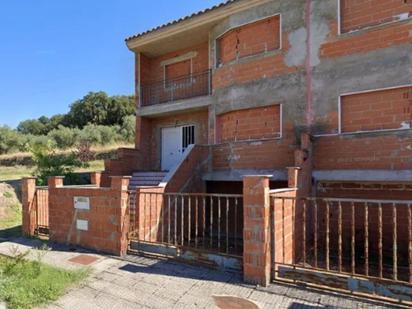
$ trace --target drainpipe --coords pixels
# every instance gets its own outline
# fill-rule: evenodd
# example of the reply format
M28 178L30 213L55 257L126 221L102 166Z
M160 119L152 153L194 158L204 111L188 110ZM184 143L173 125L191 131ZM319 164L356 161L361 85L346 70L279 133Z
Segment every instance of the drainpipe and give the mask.
M312 0L306 0L305 11L305 25L307 34L306 43L306 58L305 62L306 78L305 85L306 83L306 91L305 95L306 101L305 110L306 124L309 129L313 122L313 96L312 92L313 84L313 70L311 60L312 37L311 36L311 18L312 4Z

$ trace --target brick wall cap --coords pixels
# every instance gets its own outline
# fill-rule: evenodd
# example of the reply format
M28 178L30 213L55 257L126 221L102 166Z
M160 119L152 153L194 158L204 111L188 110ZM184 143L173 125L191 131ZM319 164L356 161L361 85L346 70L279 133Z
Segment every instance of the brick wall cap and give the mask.
M59 179L63 179L66 177L64 176L49 176L48 179L53 179L51 178Z
M119 178L126 179L130 179L133 177L131 176L109 176L109 178Z
M303 168L299 167L291 166L293 167L285 167L288 169L293 169L300 170Z
M36 179L38 178L33 176L31 177L22 177L22 180L27 179Z
M271 175L244 175L243 178L250 177L259 177L270 178L274 176L273 174Z

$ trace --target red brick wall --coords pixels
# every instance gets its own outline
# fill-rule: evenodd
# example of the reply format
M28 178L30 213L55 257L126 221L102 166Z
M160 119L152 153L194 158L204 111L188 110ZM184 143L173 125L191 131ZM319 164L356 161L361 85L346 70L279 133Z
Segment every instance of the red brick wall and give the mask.
M218 138L219 142L237 141L268 138L275 138L281 136L280 119L280 105L276 105L267 107L246 109L227 113L218 116L217 122L218 128Z
M217 55L218 63L223 64L235 60L235 59L251 55L280 48L280 16L275 16L252 23L230 30L217 40L219 54Z
M181 61L173 64L167 65L165 67L165 76L167 80L189 75L191 72L191 61L189 60L184 60L186 61Z
M375 169L408 169L412 168L412 134L397 134L374 136L366 135L354 136L329 136L317 138L314 145L314 169Z
M126 235L128 231L128 224L129 220L127 210L127 183L121 191L120 187L100 188L75 188L61 187L53 188L49 187L49 215L50 237L52 241L77 245L101 251L119 255L124 253L127 248ZM90 210L74 210L74 196L89 197L90 201ZM76 230L76 219L88 220L88 231Z
M393 21L397 19L396 16L403 13L412 14L412 2L409 0L355 0L340 0L341 4L341 29L342 33L348 32L370 26L373 26L381 23Z
M332 30L326 42L322 44L320 53L321 57L337 57L355 54L356 53L367 53L376 50L393 46L397 46L405 44L410 44L412 41L412 36L409 34L412 29L412 21L404 23L389 24L383 27L378 27L352 35L342 36L337 36L338 30L337 23L332 21L331 26Z
M297 71L299 67L289 67L285 64L283 55L279 53L266 56L256 60L239 63L229 64L215 70L213 77L213 89L218 89L227 87L239 83L245 83L247 82L284 74L293 73Z
M392 129L399 128L406 125L411 127L412 121L412 87L407 87L395 89L377 91L351 95L341 97L342 132L352 132L369 130Z
M226 143L214 145L212 149L213 159L213 169L219 170L224 169L245 169L249 168L258 169L279 169L294 165L294 148L290 145L291 141L282 139L280 140L274 140L251 142L246 142Z
M192 63L193 73L197 73L205 71L209 68L209 58L208 54L209 52L208 43L206 42L199 45L179 50L162 55L154 58L150 58L145 56L141 57L142 72L141 70L142 85L149 82L160 81L164 79L164 65L163 67L160 62L183 55L189 52L197 52L197 56L192 59ZM175 66L176 70L172 73L175 77L187 74L187 66Z

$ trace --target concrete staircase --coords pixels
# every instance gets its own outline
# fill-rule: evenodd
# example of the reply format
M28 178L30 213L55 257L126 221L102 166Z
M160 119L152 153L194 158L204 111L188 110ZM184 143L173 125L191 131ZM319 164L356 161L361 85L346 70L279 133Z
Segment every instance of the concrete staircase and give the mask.
M158 186L162 180L163 180L167 173L165 172L133 172L131 180L130 178L129 186L129 190L133 190L139 187L149 187Z

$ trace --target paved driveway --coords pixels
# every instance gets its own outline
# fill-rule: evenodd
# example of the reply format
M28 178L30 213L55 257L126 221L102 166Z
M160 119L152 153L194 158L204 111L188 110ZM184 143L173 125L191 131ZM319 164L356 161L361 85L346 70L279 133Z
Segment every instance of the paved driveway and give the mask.
M123 309L130 308L217 308L216 303L225 309L234 308L385 308L382 303L370 302L353 298L303 289L295 287L274 284L267 288L262 288L244 285L239 274L225 272L168 261L134 256L128 256L123 259L77 251L73 252L61 245L47 252L44 258L44 262L69 269L87 267L92 268L92 274L81 286L73 288L57 301L46 308L119 308ZM26 250L36 243L22 239L13 241L0 243L0 253L7 254L12 246L17 247L21 250ZM232 298L228 299L235 302L236 307L224 306L226 300L223 296L239 297L251 301L248 307L239 300Z

